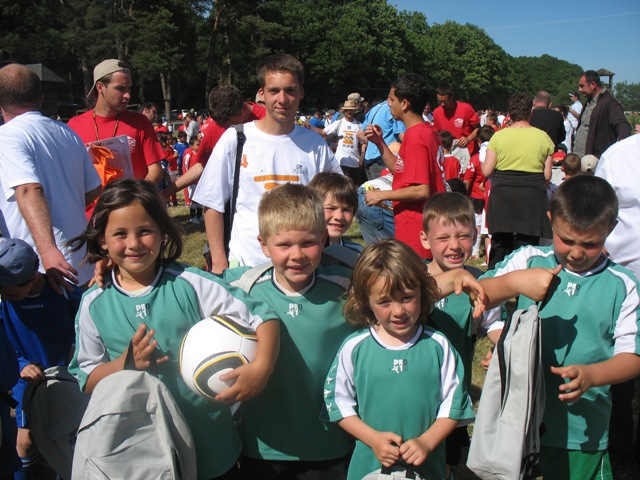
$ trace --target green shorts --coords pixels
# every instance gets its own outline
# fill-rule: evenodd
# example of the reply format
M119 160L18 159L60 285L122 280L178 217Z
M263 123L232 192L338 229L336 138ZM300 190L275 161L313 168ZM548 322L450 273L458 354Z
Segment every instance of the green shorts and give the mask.
M607 450L601 451L590 451L570 450L552 447L542 446L540 457L540 469L544 479L545 480L613 480L609 457Z

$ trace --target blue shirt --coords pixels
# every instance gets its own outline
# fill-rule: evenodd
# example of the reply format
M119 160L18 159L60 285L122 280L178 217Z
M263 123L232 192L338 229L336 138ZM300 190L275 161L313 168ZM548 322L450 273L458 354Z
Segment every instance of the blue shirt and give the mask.
M385 100L372 108L366 115L365 120L362 125L362 130L366 129L369 124L375 124L380 126L382 130L383 141L388 145L399 140L398 135L405 132L406 128L403 122L394 119L390 112L390 108ZM368 165L380 159L381 155L378 147L369 141L365 153L365 164Z

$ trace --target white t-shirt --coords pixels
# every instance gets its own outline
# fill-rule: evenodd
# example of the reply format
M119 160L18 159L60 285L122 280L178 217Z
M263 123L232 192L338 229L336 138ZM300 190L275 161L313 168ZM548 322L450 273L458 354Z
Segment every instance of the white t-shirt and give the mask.
M362 124L355 120L351 122L344 118L325 126L325 134L334 133L343 137L339 142L335 155L341 166L352 167L359 167L359 141L356 136L358 131L362 129Z
M640 251L637 242L640 237L640 223L638 219L640 215L640 185L637 181L640 177L640 134L636 134L612 145L601 156L595 171L595 175L605 179L613 186L619 201L618 223L606 240L605 246L612 259L617 263L630 269L640 279Z
M567 147L567 153L572 153L572 140L574 129L570 121L566 118L563 123L565 130L565 138L562 143ZM571 117L571 114L567 115Z
M238 194L230 244L230 258L237 260L242 265L255 266L267 261L258 243L258 205L263 194L278 185L286 183L308 184L315 174L322 171L342 172L339 165L329 147L320 135L308 129L298 126L289 134L278 136L266 134L257 128L254 121L243 125L246 139L243 149ZM219 212L224 212L226 203L231 196L237 143L237 134L235 128L230 128L221 137L213 151L193 196L194 201Z
M578 99L571 104L570 108L575 111L578 115L578 117L579 117L583 109L583 105L582 104ZM567 116L568 119L572 126L574 130L577 129L578 125L578 118L576 118L573 114L569 112Z
M49 119L34 111L22 114L0 127L0 185L2 193L0 197L0 228L3 236L23 239L35 249L35 242L18 206L15 195L15 188L23 184L36 183L42 185L49 210L56 244L67 260L79 272L78 278L81 285L93 277L93 265L80 265L85 253L85 248L71 253L65 243L82 233L87 224L85 213L85 194L100 186L101 181L81 139L65 124ZM40 259L40 272L44 270Z

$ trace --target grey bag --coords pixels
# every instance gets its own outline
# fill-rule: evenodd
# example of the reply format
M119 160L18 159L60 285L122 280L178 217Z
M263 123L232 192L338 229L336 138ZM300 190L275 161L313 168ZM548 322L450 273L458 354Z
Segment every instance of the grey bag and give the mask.
M423 477L415 473L411 465L394 465L391 467L383 467L380 469L366 475L362 480L424 480Z
M29 428L34 442L42 456L56 473L64 479L69 480L71 475L74 448L77 432L83 416L89 402L90 396L81 391L77 381L68 371L66 367L53 367L45 370L45 380L37 385L30 385L24 393L24 407L29 423Z
M541 361L541 324L538 314L538 307L534 304L527 309L516 311L507 323L497 344L487 373L480 400L466 465L483 480L502 480L531 479L536 477L540 447L540 430L544 411L545 391L543 368Z
M144 480L195 480L197 476L194 443L188 425L167 388L160 380L143 371L124 370L112 374L101 380L93 391L91 400L80 425L73 461L73 480L105 480L109 479Z

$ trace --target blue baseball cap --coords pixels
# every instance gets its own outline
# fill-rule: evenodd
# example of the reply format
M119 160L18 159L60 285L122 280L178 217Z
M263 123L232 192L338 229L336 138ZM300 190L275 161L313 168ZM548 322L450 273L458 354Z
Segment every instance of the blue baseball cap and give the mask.
M15 286L25 284L37 270L37 257L36 253L32 247L24 241L20 239L0 238L0 286Z

